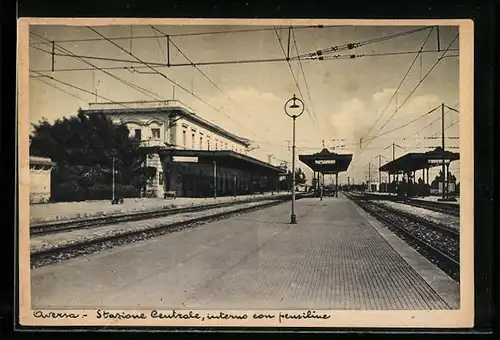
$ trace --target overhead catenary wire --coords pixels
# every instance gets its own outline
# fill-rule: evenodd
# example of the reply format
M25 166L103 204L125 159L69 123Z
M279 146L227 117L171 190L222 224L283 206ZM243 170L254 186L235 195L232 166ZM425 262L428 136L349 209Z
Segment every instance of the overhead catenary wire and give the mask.
M194 68L201 73L202 76L206 79L221 93L225 94L228 98L235 106L252 120L257 120L253 117L241 108L238 103L235 102L233 98L227 94L224 90L221 89L219 85L212 80L206 73L197 66L194 63L170 38L169 43L173 45L177 50L188 62L192 63ZM157 32L161 34L165 37L169 36L162 31L151 25L151 27L155 33ZM280 136L266 128L263 129L274 135L280 139Z
M419 116L404 124L396 127L381 134L368 139L369 140L365 140L368 142L380 136L386 135L393 132L401 129L415 122L416 121L421 119L427 116L432 113L440 107L440 105L433 108L433 109L427 112L422 115L419 115Z
M159 75L166 79L175 85L194 96L196 98L215 110L215 111L223 114L220 110L215 107L193 92L187 89L183 86L171 79L161 72L150 66L149 68ZM135 59L142 62L142 60L119 45L108 39L103 35L99 32L91 27L87 26L87 28L91 30L98 35L105 39L118 48L128 54ZM230 120L239 125L245 127L233 119L229 116L224 114ZM258 136L252 129L250 132Z
M298 63L303 76L304 82L309 99L316 122L317 124L317 117L312 98L305 73L300 57L298 57ZM290 31L293 37L293 40L295 48L297 55L299 55L299 52L295 35L294 31L292 27Z
M366 134L366 135L370 135L369 134L378 122L383 115L387 109L389 105L395 97L409 74L415 63L418 58L419 54L417 54L410 65L396 89L383 109L372 126L370 128ZM429 32L420 49L420 51L422 51L429 38L432 33L432 28Z
M70 51L56 44L53 45L59 50L68 53L68 56L72 57L82 62L87 64L111 77L128 86L155 100L163 99L161 96L151 91L119 77L106 70L105 70L94 64L86 60L82 57L77 56ZM32 33L32 34L40 39L46 39L38 36L36 34Z
M293 79L301 97L304 98L304 97L301 90L295 75L291 66L289 58L288 58L280 37L276 29L275 28L275 33L278 40L280 46L285 57L290 71ZM321 132L317 123L317 122L311 114L308 108L306 107L305 109L309 116L313 125L319 131L317 132L321 134Z
M209 35L232 34L238 33L259 32L272 31L275 29L267 27L267 28L248 29L230 30L203 32L192 32L173 34L169 34L169 36L174 37L201 36L204 35ZM86 38L82 39L56 40L55 43L66 43L87 42L104 41L107 39L99 38ZM306 25L302 26L293 26L297 29L309 29L313 28L336 27L342 27L343 25ZM109 40L129 40L131 36L125 36L123 37L110 37ZM155 36L146 35L148 36L136 36L132 39L154 39ZM282 27L277 28L280 29L287 29ZM38 43L41 44L49 44L48 42L46 43Z
M426 125L421 129L417 131L411 135L410 136L402 137L402 140L406 140L411 139L411 136L414 136L419 134L424 131L431 126L442 119L442 117L438 117ZM444 113L445 117L450 111L449 109ZM457 104L453 106L455 107L458 106L458 102ZM445 105L445 107L449 108L449 106ZM422 138L414 138L419 140Z
M261 63L272 62L281 62L286 61L286 58L270 58L268 59L234 60L220 61L196 62L192 64L190 63L170 63L172 64L149 61L144 61L144 63L157 68L183 67L202 66L224 65L239 64ZM373 54L349 55L336 55L327 57L323 60L341 60L365 57L394 56L420 53L419 51L408 51L404 52L392 52ZM85 59L107 61L118 62L143 65L139 62L134 60L83 55L73 55L57 53L54 53L55 56L68 57L77 57ZM100 67L104 70L128 70L133 72L140 69L148 69L148 66L115 66L111 67ZM72 72L93 70L95 68L65 68L54 70L58 72ZM31 45L32 48L51 55L53 53L35 46ZM441 51L428 50L430 51L422 51L421 53L441 53ZM301 57L301 61L312 61L317 59ZM292 56L289 60L298 60L298 57ZM51 70L36 70L40 72L51 72ZM450 49L450 51L455 50L459 50L457 49Z
M40 74L35 77L45 77L70 87L72 87L84 92L88 93L94 96L105 100L111 103L117 104L123 107L129 107L121 103L115 101L92 92L74 85L58 80L51 76L44 75L44 74L38 71L31 71ZM56 45L58 49L62 51L67 53L66 56L75 58L93 67L91 70L97 69L102 71L102 68L95 65L74 54L70 51L66 49ZM134 84L124 80L108 72L103 72L114 78L133 88L137 90L140 89L144 91L149 91ZM43 41L45 38L33 34L36 38ZM162 99L160 96L151 92L154 95ZM149 96L155 100L158 100L158 98L153 97ZM131 52L125 51L129 54ZM42 50L44 52L48 52L43 50ZM252 130L251 132L255 134Z
M408 152L416 149L425 142L423 141L419 143L408 149L407 150ZM448 125L445 129L445 131L458 123L459 123L460 120L458 120ZM438 132L434 134L431 137L435 136L441 133L442 132Z
M48 82L40 78L44 78L49 77L45 75L41 75L39 76L30 76L30 78L32 78L47 85L71 96L75 98L84 102L88 102L87 101L79 96L67 91L62 88Z
M421 78L417 84L410 92L405 98L401 104L396 109L394 112L386 121L378 131L376 135L373 137L376 137L383 129L387 124L399 111L424 81L439 63L442 59L442 58L448 51L448 50L458 37L458 33L450 43L443 53L437 60L424 76ZM373 138L365 144L365 147L369 145L372 140L376 139L377 138ZM356 158L358 158L361 153L362 153L364 149L362 149L358 154Z
M439 63L444 55L448 52L448 50L458 37L458 33L450 43L448 47L428 71L419 81L416 86L412 89L408 95L394 112L387 120L378 131L377 134L378 134L397 113L404 105L423 82Z
M88 90L69 83L56 79L52 76L44 75L36 71L30 71L31 72L37 73L41 76L67 86L78 90L98 97L112 103L117 104L123 107L128 107L122 103L113 100L97 94L93 92ZM38 79L40 78L35 78Z
M391 35L387 35L382 37L370 39L364 41L358 42L352 42L341 45L338 45L323 49L314 52L301 55L300 57L322 57L326 54L339 51L350 50L363 46L371 44L398 38L400 37L429 29L429 27L425 27L402 32L399 32Z

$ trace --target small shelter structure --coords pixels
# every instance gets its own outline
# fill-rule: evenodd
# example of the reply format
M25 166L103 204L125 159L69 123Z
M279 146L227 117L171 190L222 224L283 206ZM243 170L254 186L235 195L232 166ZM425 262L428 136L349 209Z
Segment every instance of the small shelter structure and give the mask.
M328 149L324 148L320 152L308 155L299 155L299 160L308 166L314 173L314 178L317 178L316 183L318 187L324 187L324 175L327 174L335 175L336 180L335 183L335 196L338 197L338 173L347 170L352 160L352 154L339 154L334 152L330 152ZM322 174L322 185L319 186L319 174ZM322 198L322 190L319 191Z
M449 187L449 175L448 177L450 163L460 159L460 154L444 150L440 146L435 149L424 153L409 153L385 164L379 168L379 171L386 172L390 175L393 175L393 183L398 183L400 173L404 182L410 183L415 181L415 172L422 169L422 176L423 182L427 187L429 184L429 168L440 166L446 169L443 174L446 184L444 192L447 192ZM392 189L395 190L394 186Z

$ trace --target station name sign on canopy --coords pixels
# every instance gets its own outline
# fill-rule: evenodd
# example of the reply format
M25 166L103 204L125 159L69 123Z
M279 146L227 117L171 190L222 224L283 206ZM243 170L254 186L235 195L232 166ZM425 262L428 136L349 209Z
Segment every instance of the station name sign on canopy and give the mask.
M329 151L325 148L320 152L309 155L299 155L299 160L308 166L311 170L325 174L336 174L343 171L346 171L349 166L352 159L352 154L339 154Z
M390 174L407 173L418 170L425 169L437 166L442 166L443 162L448 165L453 161L460 160L460 154L448 151L444 151L439 147L434 150L423 153L409 153L403 156L385 164L379 168L379 171L386 172Z

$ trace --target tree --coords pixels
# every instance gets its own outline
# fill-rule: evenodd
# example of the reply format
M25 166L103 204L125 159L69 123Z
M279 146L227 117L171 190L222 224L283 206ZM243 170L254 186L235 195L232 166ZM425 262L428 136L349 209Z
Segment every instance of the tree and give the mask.
M299 167L296 171L295 176L295 180L296 184L305 184L307 179L305 174Z
M38 124L33 124L34 131L30 137L30 154L35 156L48 157L57 164L53 174L53 189L52 196L57 200L106 199L110 197L112 179L113 157L115 161L117 192L124 191L123 195L132 196L137 193L146 183L148 175L141 166L145 159L145 154L141 151L137 142L130 138L128 128L124 125L115 124L106 116L99 114L86 114L79 110L77 115L56 120L52 125L46 119L42 119Z

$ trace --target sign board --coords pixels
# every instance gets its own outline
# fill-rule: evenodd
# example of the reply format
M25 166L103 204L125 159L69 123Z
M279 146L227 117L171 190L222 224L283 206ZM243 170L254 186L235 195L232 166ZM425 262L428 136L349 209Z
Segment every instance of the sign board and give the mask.
M443 164L443 160L441 159L429 159L428 162L428 164ZM446 165L446 162L445 163Z
M336 160L315 160L315 164L336 164Z
M173 162L191 163L198 163L198 157L179 156L173 156Z

